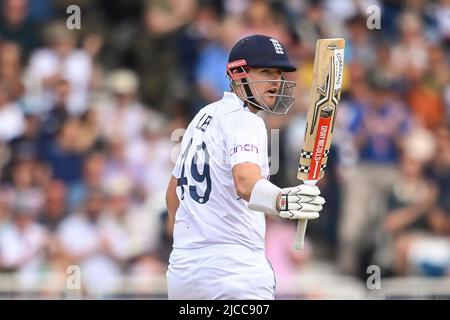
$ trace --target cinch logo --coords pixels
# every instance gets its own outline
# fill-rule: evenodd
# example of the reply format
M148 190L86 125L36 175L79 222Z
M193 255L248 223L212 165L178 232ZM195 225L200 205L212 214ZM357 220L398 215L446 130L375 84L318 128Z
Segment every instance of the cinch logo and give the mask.
M232 156L238 152L243 151L249 151L257 153L259 153L258 148L258 147L252 144L245 144L243 145L237 145L230 149L229 155Z
M278 40L271 38L270 40L272 43L274 47L276 53L279 54L284 54L283 48L282 47Z

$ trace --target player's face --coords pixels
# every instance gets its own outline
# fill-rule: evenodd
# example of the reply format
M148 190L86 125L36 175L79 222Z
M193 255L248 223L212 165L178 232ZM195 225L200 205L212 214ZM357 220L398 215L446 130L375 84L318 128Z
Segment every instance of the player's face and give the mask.
M253 92L258 103L264 102L268 106L271 108L273 107L276 99L276 95L280 87L282 77L281 70L276 68L251 68L248 72L248 76L252 82L253 89L257 92ZM262 102L257 100L262 99Z

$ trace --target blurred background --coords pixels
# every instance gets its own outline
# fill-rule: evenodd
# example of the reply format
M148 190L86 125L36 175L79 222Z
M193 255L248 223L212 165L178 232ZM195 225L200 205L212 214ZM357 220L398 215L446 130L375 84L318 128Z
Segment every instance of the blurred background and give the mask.
M306 103L312 77L315 42L318 38L342 37L346 38L344 86L328 168L320 187L327 201L321 218L308 223L306 248L300 253L292 251L296 223L279 219L267 219L267 252L278 278L277 299L331 299L450 298L450 1L304 0L141 0L2 0L0 26L0 298L166 298L165 272L171 247L171 230L167 223L164 195L184 129L201 107L220 98L229 85L224 73L229 50L238 39L251 34L268 34L283 42L300 72L287 75L297 82L295 105L286 117L264 115L271 143L272 165L280 169L270 178L280 186L297 185L296 170L305 128ZM80 6L80 29L70 29L74 11L66 12L70 5Z

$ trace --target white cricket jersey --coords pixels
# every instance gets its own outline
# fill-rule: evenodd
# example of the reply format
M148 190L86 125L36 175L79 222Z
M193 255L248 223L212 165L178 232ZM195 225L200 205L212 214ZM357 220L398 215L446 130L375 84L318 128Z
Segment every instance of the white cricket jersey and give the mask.
M249 162L260 165L262 177L269 177L269 172L267 150L267 132L264 122L261 118L244 107L243 102L233 93L225 92L222 99L201 109L189 125L183 137L181 148L173 173L178 180L177 193L180 203L176 216L173 247L183 249L199 248L207 245L220 244L238 244L246 246L252 249L264 249L265 220L264 213L253 211L247 208L247 202L237 196L232 175L232 169L234 165L245 162Z

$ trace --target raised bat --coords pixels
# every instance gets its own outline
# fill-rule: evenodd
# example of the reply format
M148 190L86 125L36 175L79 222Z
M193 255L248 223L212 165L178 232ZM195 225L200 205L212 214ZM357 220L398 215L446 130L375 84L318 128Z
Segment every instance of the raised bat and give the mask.
M340 99L342 85L344 64L344 52L345 40L342 38L335 38L331 39L319 39L316 43L316 50L315 54L313 79L308 102L307 122L303 146L300 156L297 178L301 180L306 184L315 185L318 180L323 177L329 155L338 104ZM303 248L307 222L306 218L298 221L297 230L294 247L297 251Z

